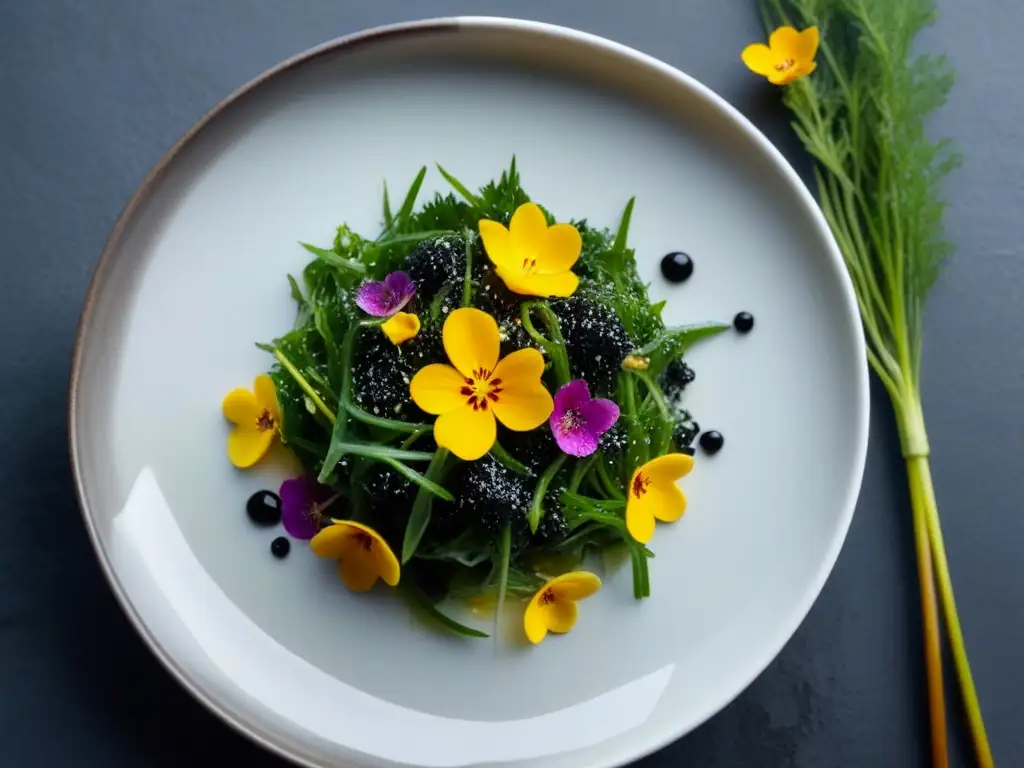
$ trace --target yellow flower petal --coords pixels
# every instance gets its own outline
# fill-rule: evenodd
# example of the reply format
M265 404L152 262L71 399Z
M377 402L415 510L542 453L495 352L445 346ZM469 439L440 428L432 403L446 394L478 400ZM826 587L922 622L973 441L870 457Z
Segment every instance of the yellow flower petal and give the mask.
M441 415L436 419L434 427L434 437L438 446L447 448L459 458L465 461L474 461L485 455L492 447L496 439L496 424L494 415L491 409L475 409L467 403L455 410L449 411Z
M536 428L549 418L553 410L553 400L550 394L543 386L540 379L544 368L544 359L538 350L529 348L514 352L501 360L495 368L492 378L500 380L502 390L493 406L495 416L507 427L515 431L528 431Z
M397 586L400 579L400 564L395 554L385 541L382 546L374 546L372 551L375 559L377 573L384 582L390 586Z
M756 43L747 46L743 51L741 55L741 59L750 70L756 74L768 77L774 73L777 59L768 46L760 43Z
M526 274L517 269L511 269L501 266L496 266L496 272L510 290L518 295L530 295L542 297L567 297L573 295L580 281L574 273L569 271L551 274Z
M542 243L542 247L537 257L536 270L542 274L550 274L568 271L577 261L581 252L582 240L578 230L570 224L558 223L547 229Z
M444 364L431 364L419 370L410 383L410 396L414 403L425 412L436 415L457 409L467 403L467 396L459 392L465 384L465 378L452 366Z
M545 243L548 226L543 212L536 203L528 202L518 207L511 219L509 227L511 246L515 255L519 260L526 259L538 259L541 255Z
M249 428L255 428L263 408L257 400L256 396L250 391L243 388L236 388L227 394L222 403L222 408L225 418L231 422Z
M276 433L274 429L260 430L255 424L251 427L244 425L236 426L231 432L228 437L227 449L229 458L233 465L242 469L249 468L258 462L268 451Z
M511 239L508 229L498 222L489 220L479 220L478 229L486 252L490 260L497 266L501 266L515 267L515 254L512 248Z
M637 504L635 498L631 495L627 503L626 514L626 523L628 532L637 541L643 544L648 543L653 536L656 524L655 519L649 508L644 505Z
M366 591L374 585L379 577L393 587L400 581L400 564L387 542L375 529L357 522L348 520L334 520L333 524L320 531L310 542L311 550L318 556L339 559L339 575L348 588L354 591Z
M813 69L813 61L816 55L819 45L819 31L816 26L812 26L798 33L797 39L794 44L793 57L800 63L812 62L812 65L805 71L808 75Z
M672 483L691 472L695 462L691 456L679 452L658 457L648 462L636 471L645 473L655 484L666 483Z
M547 627L549 631L561 634L567 633L572 629L576 622L578 617L578 608L575 602L569 601L556 600L555 602L547 606Z
M682 490L673 483L668 485L652 485L644 496L635 503L645 505L656 520L669 523L678 521L685 513L687 506L687 499Z
M268 375L262 374L254 379L254 390L255 400L264 408L270 411L271 416L274 418L275 423L279 423L279 407L276 393L276 389L272 380Z
M548 613L549 605L542 605L540 601L541 591L531 599L524 614L524 631L529 641L534 644L540 643L547 636L549 619Z
M372 551L368 551L360 547L355 547L347 556L340 560L338 566L339 576L347 588L355 592L365 592L372 588L379 578L376 560Z
M801 47L800 34L797 30L790 26L781 26L773 31L769 39L769 47L778 60L784 60L788 58L799 59L798 52Z
M602 585L600 578L594 574L586 571L575 571L553 578L547 582L546 587L552 590L556 597L561 600L575 601L587 598L598 592Z
M321 529L310 541L310 546L313 553L320 557L335 559L340 559L348 553L355 544L353 535L354 529L349 526L348 521L341 521L335 520L333 524Z
M488 372L493 370L498 361L500 340L497 324L489 314L474 308L461 308L452 312L444 324L442 335L443 345L451 363L465 377L470 377L481 368Z
M398 312L381 325L381 329L393 344L398 345L415 337L420 330L421 326L420 320L416 314L403 312Z

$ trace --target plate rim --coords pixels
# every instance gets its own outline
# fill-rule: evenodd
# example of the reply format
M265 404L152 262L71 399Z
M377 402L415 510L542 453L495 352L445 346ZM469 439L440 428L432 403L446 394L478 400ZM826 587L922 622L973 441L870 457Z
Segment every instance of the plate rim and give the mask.
M286 760L308 768L323 768L324 762L297 753L230 711L200 686L168 652L139 615L114 569L90 508L83 479L77 425L79 387L93 313L125 230L174 159L206 126L246 96L281 75L330 54L378 42L425 33L452 32L468 29L565 38L588 47L608 52L665 75L701 99L740 130L784 176L809 217L829 259L840 276L845 311L855 328L854 342L862 362L855 384L859 417L856 436L856 455L839 525L814 580L794 610L780 643L769 645L769 652L753 666L753 672L739 690L711 703L697 720L666 729L622 754L588 762L594 768L609 768L642 758L669 745L707 722L745 691L777 657L803 623L832 572L847 537L861 488L867 455L870 407L866 346L854 289L841 253L820 208L808 188L780 151L747 117L717 93L687 73L641 51L593 33L551 23L506 17L469 15L439 17L380 25L335 38L290 56L255 76L212 106L155 163L126 202L114 224L92 273L75 333L70 373L67 417L70 461L76 498L96 560L117 601L137 634L165 669L189 694L222 722L261 747Z

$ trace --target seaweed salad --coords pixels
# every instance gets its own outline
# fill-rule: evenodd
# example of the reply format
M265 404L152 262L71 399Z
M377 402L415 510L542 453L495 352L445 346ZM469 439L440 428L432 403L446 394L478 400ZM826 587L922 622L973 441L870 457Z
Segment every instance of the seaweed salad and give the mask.
M581 220L562 223L524 191L514 159L500 177L474 192L438 165L451 190L416 206L427 168L421 169L397 209L384 186L382 232L370 239L341 224L329 248L302 243L312 258L299 277L287 277L298 312L294 329L259 347L274 357L268 374L257 377L252 389L235 389L223 401L224 416L235 425L228 437L228 456L237 467L253 466L279 437L305 471L257 500L264 514L269 503L291 538L308 541L313 554L338 561L339 576L351 590L364 593L380 581L399 590L415 608L454 633L479 637L487 635L450 617L442 604L447 599L501 608L509 600L523 600L523 632L532 643L574 627L578 602L600 590L600 578L584 566L593 554L618 552L631 563L633 594L639 600L651 595L648 562L657 521L671 523L683 516L687 501L676 481L690 472L697 425L680 403L693 374L683 357L694 342L729 328L724 323L668 328L661 319L664 303L651 303L628 244L632 198L613 231Z

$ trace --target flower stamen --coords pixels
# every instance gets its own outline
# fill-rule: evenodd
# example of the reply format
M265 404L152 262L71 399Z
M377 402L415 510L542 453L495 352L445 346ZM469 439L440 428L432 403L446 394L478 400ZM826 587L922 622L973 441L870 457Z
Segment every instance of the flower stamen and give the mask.
M649 477L645 477L642 473L638 473L635 478L632 485L632 493L638 499L647 492L647 487L651 484L651 480Z
M264 409L257 420L257 427L262 432L273 430L275 427L275 420L268 409Z

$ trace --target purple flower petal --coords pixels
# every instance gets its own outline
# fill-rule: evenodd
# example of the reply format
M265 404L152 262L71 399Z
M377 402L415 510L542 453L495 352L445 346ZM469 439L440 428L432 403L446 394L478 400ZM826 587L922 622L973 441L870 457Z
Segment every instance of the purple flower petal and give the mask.
M587 430L599 436L611 428L619 418L620 410L615 403L607 399L595 399L583 405L580 410L583 419Z
M391 293L394 298L394 305L389 314L393 314L402 309L413 297L416 291L415 285L408 274L404 271L392 272L385 278L384 283L386 287Z
M559 389L554 398L554 409L551 419L560 418L570 409L578 409L591 400L587 382L581 379L577 379L570 382Z
M356 304L366 313L377 317L385 317L393 313L391 306L394 302L393 295L383 282L369 282L361 286L356 293L355 300Z
M574 380L563 386L554 396L554 407L549 423L554 437L561 450L567 454L579 457L590 455L597 450L600 436L612 426L620 415L619 409L615 403L606 399L591 400L587 383L583 380Z
M568 430L556 429L553 425L553 432L556 442L561 450L566 454L578 457L585 457L595 452L598 447L598 436L583 428Z
M308 476L302 476L284 481L278 491L282 501L282 524L288 534L297 539L308 540L318 533L321 527L321 516L315 508L317 504L322 504L331 498L332 492L329 487L321 485Z

